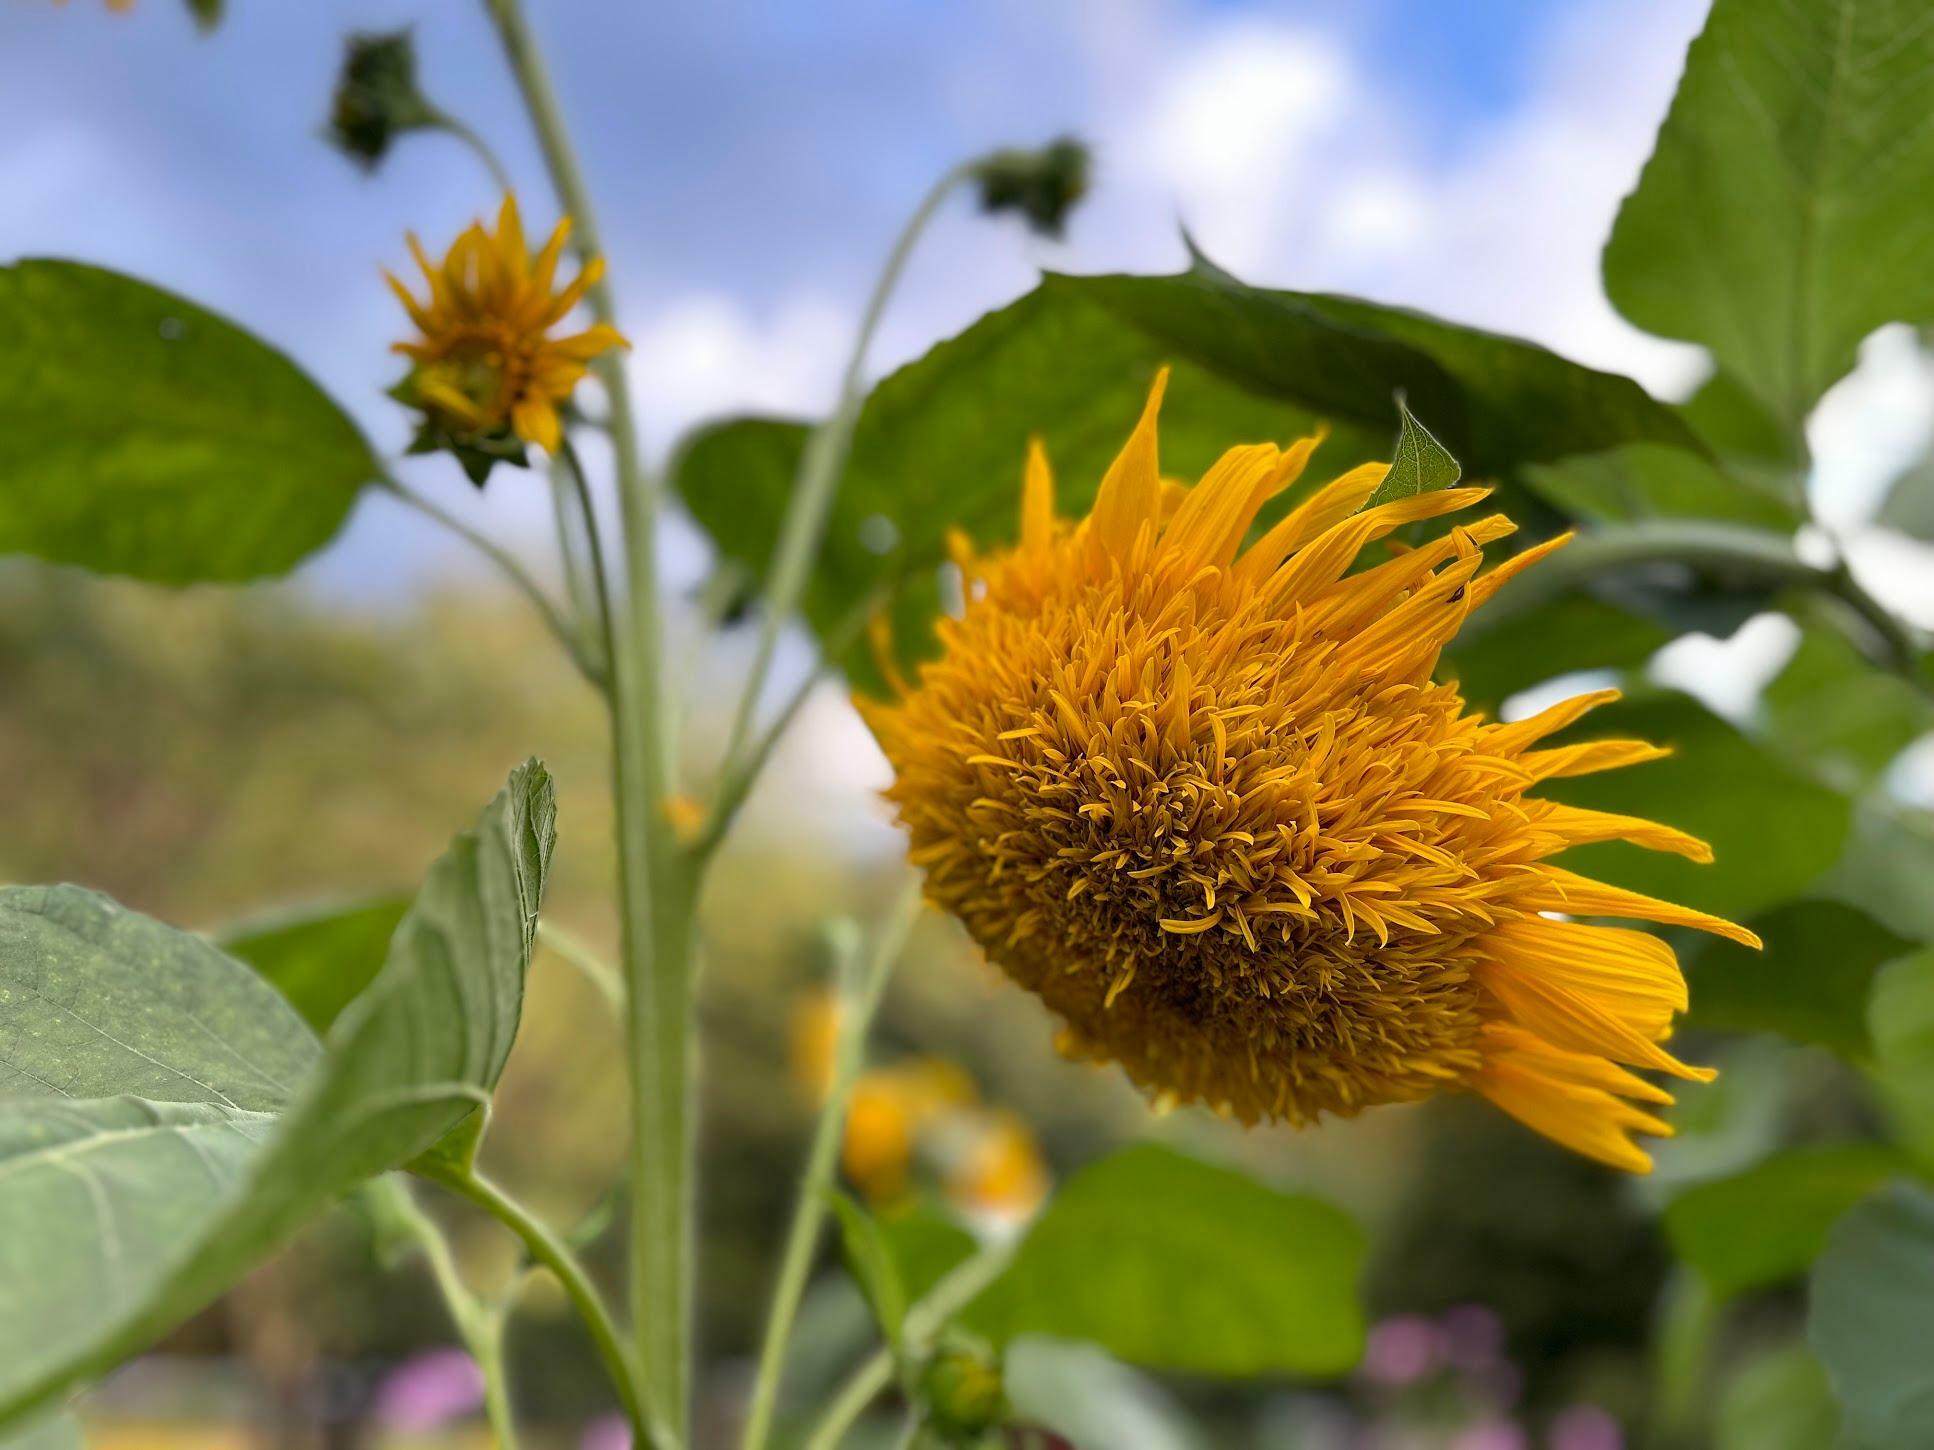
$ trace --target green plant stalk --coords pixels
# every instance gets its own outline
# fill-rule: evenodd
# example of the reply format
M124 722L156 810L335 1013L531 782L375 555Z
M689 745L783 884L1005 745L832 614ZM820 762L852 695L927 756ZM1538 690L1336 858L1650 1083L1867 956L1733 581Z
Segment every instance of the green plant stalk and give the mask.
M769 1436L793 1326L811 1269L814 1251L826 1217L827 1199L850 1099L864 1055L864 1044L886 987L923 903L918 878L910 881L880 929L858 981L850 991L842 991L833 1080L815 1126L766 1323L759 1363L742 1443L745 1450L763 1450Z
M1006 1268L1013 1254L1013 1245L1004 1243L987 1246L953 1270L907 1312L904 1339L910 1348L924 1350L935 1333L986 1289ZM892 1383L896 1364L892 1352L883 1346L851 1374L803 1444L805 1450L837 1450L867 1407Z
M486 1415L501 1450L518 1450L519 1442L502 1349L501 1323L479 1297L464 1284L440 1226L424 1212L405 1181L393 1176L377 1180L370 1188L388 1201L391 1214L421 1249L456 1330L483 1377Z
M833 410L808 438L770 567L755 655L725 750L727 777L738 771L780 635L800 602L845 465L863 400L865 358L887 304L922 233L955 187L977 174L979 159L950 168L931 188L897 236L867 303Z
M607 394L624 535L626 598L611 650L614 778L632 1118L631 1306L644 1382L658 1445L676 1450L686 1442L689 1418L695 1241L693 1225L694 1131L692 1118L694 927L699 874L666 813L671 777L663 683L656 552L657 484L644 468L623 356L609 351L592 364ZM574 222L574 243L581 258L599 252L596 221L553 85L517 0L484 0L521 93L561 203ZM586 294L594 318L615 325L617 309L609 283L603 279Z
M617 1392L627 1419L640 1444L649 1443L650 1431L635 1363L599 1292L570 1247L555 1232L499 1188L474 1173L439 1174L435 1179L477 1206L517 1236L533 1259L557 1279L582 1321Z

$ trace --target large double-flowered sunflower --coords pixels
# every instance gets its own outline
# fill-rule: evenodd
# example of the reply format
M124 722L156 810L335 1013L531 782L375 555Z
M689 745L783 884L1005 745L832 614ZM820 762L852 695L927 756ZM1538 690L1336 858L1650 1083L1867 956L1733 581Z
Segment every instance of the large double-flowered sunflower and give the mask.
M1486 491L1459 487L1366 507L1388 469L1365 464L1319 489L1244 548L1263 504L1297 480L1318 440L1233 447L1191 489L1164 482L1158 467L1156 422L1165 376L1083 520L1057 519L1048 464L1038 444L1027 459L1018 545L985 554L959 542L965 610L939 623L941 654L892 700L861 704L897 775L890 790L933 901L957 915L995 963L1065 1019L1069 1053L1118 1063L1161 1102L1204 1102L1241 1119L1294 1122L1469 1089L1561 1144L1626 1170L1651 1166L1630 1135L1668 1131L1652 1110L1671 1097L1631 1068L1706 1080L1662 1047L1687 994L1672 948L1650 933L1570 918L1623 918L1696 927L1754 945L1752 934L1720 919L1576 875L1551 860L1570 846L1616 839L1707 861L1708 847L1671 827L1538 798L1541 781L1640 764L1665 752L1639 740L1543 743L1616 692L1586 693L1512 724L1486 722L1432 671L1465 617L1560 539L1480 573L1483 546L1513 531L1497 514L1358 570L1359 553L1405 524L1473 506Z

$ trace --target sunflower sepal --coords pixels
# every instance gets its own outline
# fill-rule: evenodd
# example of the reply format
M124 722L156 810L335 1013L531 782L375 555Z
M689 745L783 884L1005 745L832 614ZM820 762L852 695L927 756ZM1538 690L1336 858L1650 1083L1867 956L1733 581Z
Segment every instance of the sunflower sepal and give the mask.
M465 429L454 426L437 413L425 410L412 373L386 391L388 396L419 413L416 429L404 452L410 455L448 454L458 464L472 484L481 491L498 463L529 469L528 445L506 424L487 429Z

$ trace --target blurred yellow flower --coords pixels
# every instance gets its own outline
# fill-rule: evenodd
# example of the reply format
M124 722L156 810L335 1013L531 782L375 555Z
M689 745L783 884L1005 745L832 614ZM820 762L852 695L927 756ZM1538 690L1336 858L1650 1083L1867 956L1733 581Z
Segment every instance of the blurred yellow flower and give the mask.
M475 222L455 240L440 265L432 262L413 233L408 242L427 282L430 297L421 303L393 273L384 275L422 336L394 346L416 364L405 386L412 401L443 429L462 435L487 435L508 430L523 440L556 453L562 440L559 411L598 354L629 344L615 328L601 323L566 337L549 336L602 274L602 259L590 259L571 283L558 288L555 278L571 223L562 219L536 257L529 252L514 197L505 197L494 234Z
M825 1101L833 1086L841 1017L838 994L829 989L819 989L804 994L794 1001L790 1024L790 1059L792 1080L815 1103Z
M946 1194L956 1206L967 1212L1008 1220L1023 1219L1031 1215L1047 1195L1051 1183L1048 1170L1031 1129L1020 1117L1009 1110L991 1110L973 1114L958 1152L946 1175Z
M885 1202L900 1197L908 1187L911 1167L921 1134L946 1112L973 1102L977 1094L971 1081L960 1067L940 1059L924 1058L865 1073L856 1081L849 1103L841 1154L842 1168L853 1184L872 1202Z
M1661 1048L1687 992L1671 947L1639 931L1556 919L1548 913L1623 917L1695 927L1753 944L1752 933L1704 914L1582 878L1546 861L1569 846L1616 839L1708 861L1705 845L1667 826L1533 798L1539 782L1639 763L1665 753L1634 739L1540 748L1541 742L1617 692L1581 695L1514 724L1487 724L1431 672L1467 614L1564 539L1531 549L1480 575L1481 549L1514 529L1497 514L1352 573L1359 551L1405 524L1469 507L1487 491L1458 487L1365 507L1389 470L1365 464L1321 488L1243 549L1260 508L1297 479L1319 439L1231 448L1191 490L1164 482L1157 463L1157 421L1166 372L1083 521L1057 520L1049 465L1037 442L1026 463L1018 546L982 554L954 540L967 598L963 615L938 622L942 654L893 700L860 703L897 776L890 790L932 900L957 914L993 960L1065 1019L1074 1054L1117 1061L1159 1101L1202 1101L1247 1122L1310 1119L1467 1088L1575 1151L1639 1172L1651 1163L1628 1135L1669 1130L1641 1106L1671 1099L1627 1066L1708 1080Z

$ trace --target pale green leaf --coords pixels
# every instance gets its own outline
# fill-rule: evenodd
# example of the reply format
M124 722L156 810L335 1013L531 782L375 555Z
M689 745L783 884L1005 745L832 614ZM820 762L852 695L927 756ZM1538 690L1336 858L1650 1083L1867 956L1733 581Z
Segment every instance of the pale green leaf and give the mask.
M960 1316L963 1325L1000 1343L1027 1333L1090 1341L1133 1365L1231 1377L1343 1373L1359 1359L1365 1331L1357 1290L1366 1248L1363 1232L1343 1212L1316 1198L1277 1192L1233 1171L1199 1162L1155 1145L1141 1144L1089 1165L1064 1184L1024 1237L1009 1268Z
M23 1416L138 1350L209 1299L341 1195L375 1174L409 1161L476 1117L497 1080L514 1036L554 832L553 790L547 773L535 763L520 768L474 829L459 836L433 868L398 931L382 974L335 1023L302 1095L280 1120L204 1100L39 1099L10 1104L0 1149L0 1420Z
M0 491L0 553L18 553L162 583L233 582L282 573L332 539L378 466L357 427L317 385L279 353L225 320L166 291L103 269L65 261L29 260L0 270L0 432L6 456L6 488Z
M1925 260L1934 245L1934 130L1927 126L1927 94L1934 81L1934 34L1924 0L1718 0L1689 54L1676 97L1636 189L1621 209L1603 259L1607 291L1628 319L1653 332L1706 345L1791 432L1829 385L1850 369L1860 340L1884 322L1934 320L1934 273Z
M125 1094L171 1102L205 1102L238 1109L272 1112L287 1105L319 1058L316 1038L284 1001L245 966L198 939L124 908L103 895L70 886L0 889L0 1099L45 1096L91 1098Z
M1728 1381L1721 1398L1714 1433L1714 1450L1823 1450L1837 1443L1840 1417L1823 1365L1804 1345L1792 1344L1775 1350L1751 1362Z
M79 1424L70 1414L58 1413L37 1421L31 1425L12 1431L0 1431L0 1450L85 1450L85 1441Z
M1842 1410L1847 1433L1858 1450L1923 1450L1934 1441L1934 1316L1934 1194L1919 1186L1894 1184L1853 1210L1836 1226L1813 1276L1808 1312L1807 1341L1824 1364Z

